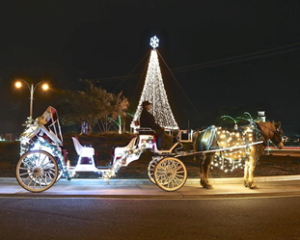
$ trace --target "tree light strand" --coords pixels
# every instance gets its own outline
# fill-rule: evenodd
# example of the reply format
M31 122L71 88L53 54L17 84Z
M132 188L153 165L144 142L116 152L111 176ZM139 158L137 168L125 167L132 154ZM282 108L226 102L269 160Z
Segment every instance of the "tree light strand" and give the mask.
M134 123L135 121L139 119L142 111L142 102L146 100L152 102L152 107L150 112L154 117L156 119L156 123L163 127L167 129L174 130L179 129L177 122L176 122L169 104L166 92L164 86L162 76L160 69L158 57L156 49L151 51L146 78L141 97L139 101L139 104L133 120L131 124L131 128L137 128Z

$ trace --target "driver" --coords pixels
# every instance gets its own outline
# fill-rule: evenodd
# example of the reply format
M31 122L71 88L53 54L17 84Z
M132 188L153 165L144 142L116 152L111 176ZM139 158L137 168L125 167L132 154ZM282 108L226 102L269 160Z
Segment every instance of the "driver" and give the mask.
M141 113L140 120L140 126L141 128L146 127L153 129L158 136L157 143L157 148L160 149L161 149L163 139L164 135L164 128L157 124L154 117L149 111L151 108L151 103L148 101L144 101L142 104L143 109Z

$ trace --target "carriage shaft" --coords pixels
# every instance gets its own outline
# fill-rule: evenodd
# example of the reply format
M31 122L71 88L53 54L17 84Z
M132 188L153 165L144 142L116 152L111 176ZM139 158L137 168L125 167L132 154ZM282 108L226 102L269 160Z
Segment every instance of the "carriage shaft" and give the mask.
M210 153L219 152L230 150L241 149L239 148L244 148L255 145L261 144L264 142L262 141L257 141L259 142L255 142L243 145L227 148L221 148L208 150L195 152L189 152L191 153L185 152L181 154L176 155L175 157L188 156L202 154Z

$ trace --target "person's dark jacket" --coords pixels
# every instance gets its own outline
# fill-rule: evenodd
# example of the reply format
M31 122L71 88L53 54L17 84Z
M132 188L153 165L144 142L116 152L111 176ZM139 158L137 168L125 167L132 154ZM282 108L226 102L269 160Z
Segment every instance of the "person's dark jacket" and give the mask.
M161 127L157 124L155 123L155 119L153 115L149 113L146 109L143 109L140 117L140 127L146 127L150 128L154 130L161 129Z

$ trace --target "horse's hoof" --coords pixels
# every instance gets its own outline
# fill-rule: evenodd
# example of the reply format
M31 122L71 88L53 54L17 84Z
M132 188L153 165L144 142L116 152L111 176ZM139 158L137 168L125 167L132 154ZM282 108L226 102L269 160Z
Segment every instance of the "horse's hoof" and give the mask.
M253 184L248 187L251 189L257 189L257 186L254 184Z
M215 189L211 186L213 185L206 185L204 186L203 187L203 188L210 189Z

